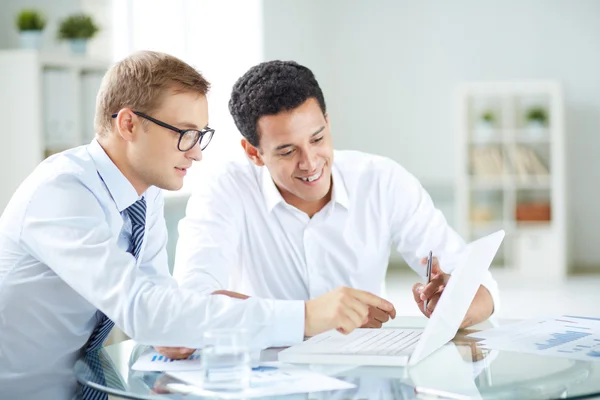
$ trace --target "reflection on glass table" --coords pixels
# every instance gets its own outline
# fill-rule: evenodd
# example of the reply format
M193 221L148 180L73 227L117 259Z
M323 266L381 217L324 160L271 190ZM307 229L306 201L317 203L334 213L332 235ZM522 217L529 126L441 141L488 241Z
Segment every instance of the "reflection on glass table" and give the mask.
M477 345L477 340L465 336L474 330L460 331L453 341L414 367L390 367L303 365L309 369L355 384L356 388L339 391L306 393L267 398L304 399L428 399L434 394L456 399L576 399L600 397L600 362L588 362L566 359L483 349ZM198 388L181 382L162 372L144 372L132 370L131 366L149 347L127 341L104 348L97 353L78 360L75 369L78 380L103 392L130 399L200 399ZM396 318L393 327L422 328L426 322L426 318ZM262 361L276 360L279 349L266 349L261 356ZM490 327L489 322L479 327Z

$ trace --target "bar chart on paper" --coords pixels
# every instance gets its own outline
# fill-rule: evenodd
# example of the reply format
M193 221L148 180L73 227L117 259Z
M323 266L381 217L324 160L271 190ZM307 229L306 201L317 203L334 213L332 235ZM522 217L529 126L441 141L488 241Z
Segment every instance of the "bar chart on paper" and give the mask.
M159 354L155 354L154 356L153 354L150 360L152 362L165 362L163 363L171 362L175 362L180 360L178 360L172 359ZM200 359L200 355L198 354L193 354L186 359L187 360L198 360Z
M201 355L198 353L194 353L185 359L177 360L166 357L153 350L148 350L138 358L131 368L140 371L180 371L197 370L201 368Z
M479 332L469 335L484 340L478 343L485 348L567 358L590 361L600 361L600 319L570 316L553 317L534 319Z

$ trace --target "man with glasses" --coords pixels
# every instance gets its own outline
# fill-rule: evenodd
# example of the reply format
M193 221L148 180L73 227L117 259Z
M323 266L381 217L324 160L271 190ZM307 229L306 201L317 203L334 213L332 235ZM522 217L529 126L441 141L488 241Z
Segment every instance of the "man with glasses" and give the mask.
M77 395L77 385L72 368L78 357L93 355L103 344L114 324L139 343L163 346L200 347L203 331L213 328L246 328L254 346L288 345L302 341L304 335L312 335L331 329L350 332L366 320L369 306L377 306L394 313L392 304L372 294L352 289L340 289L310 301L241 300L224 295L211 295L179 287L169 273L166 250L167 237L161 189L176 190L181 188L188 168L201 158L214 133L208 126L207 92L210 84L196 70L176 58L157 52L140 52L118 62L105 75L97 99L95 122L96 138L89 144L54 155L41 163L16 191L0 219L0 386L3 398L34 399L68 399ZM85 386L78 393L83 398L103 398Z
M413 286L414 300L426 317L431 315L450 273L460 261L465 244L456 232L452 230L416 178L391 159L355 151L334 151L325 101L318 83L309 69L294 62L270 61L253 67L234 85L229 107L234 120L243 137L241 143L248 159L216 167L204 168L197 187L189 201L185 218L180 222L174 274L181 286L204 293L222 290L241 292L247 295L283 299L305 300L317 297L341 284L379 294L385 277L391 244L420 276L425 276L424 259L432 250L434 256L432 280L427 286L417 283ZM485 320L498 305L497 285L489 273L462 324L466 326ZM385 311L372 307L366 327L380 328L390 317Z

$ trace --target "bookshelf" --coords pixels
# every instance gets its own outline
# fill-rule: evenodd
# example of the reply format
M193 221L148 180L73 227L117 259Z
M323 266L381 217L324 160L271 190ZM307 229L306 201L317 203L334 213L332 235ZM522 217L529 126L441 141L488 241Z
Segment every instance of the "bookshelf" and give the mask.
M541 280L560 280L568 274L567 259L567 242L564 129L564 108L561 86L555 82L478 82L461 85L458 97L458 117L456 209L457 229L469 241L500 229L506 230L506 237L491 268L503 270L520 277Z
M33 50L0 50L0 104L0 119L2 126L0 153L0 171L2 177L0 189L0 212L3 211L10 198L19 185L44 158L54 153L89 142L94 137L93 122L95 111L95 99L102 77L109 66L109 62L76 55L37 52Z

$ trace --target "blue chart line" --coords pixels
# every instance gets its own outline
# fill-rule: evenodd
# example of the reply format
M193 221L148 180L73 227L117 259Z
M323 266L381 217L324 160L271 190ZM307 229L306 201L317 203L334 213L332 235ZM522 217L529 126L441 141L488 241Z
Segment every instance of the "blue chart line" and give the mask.
M597 351L593 350L587 353L587 355L591 357L600 357L600 351Z
M567 331L563 333L552 333L552 338L542 343L536 343L537 349L540 350L546 350L572 341L577 340L590 335L590 333L582 332L571 331Z
M178 361L180 360L176 360L165 357L161 355L154 355L151 360L153 362L169 362ZM200 355L198 354L193 354L186 359L184 360L193 360L200 359Z

